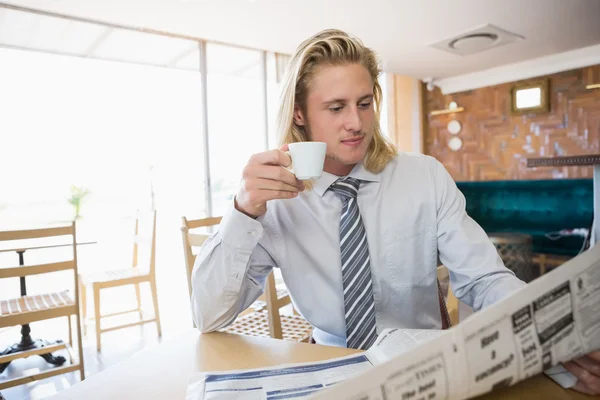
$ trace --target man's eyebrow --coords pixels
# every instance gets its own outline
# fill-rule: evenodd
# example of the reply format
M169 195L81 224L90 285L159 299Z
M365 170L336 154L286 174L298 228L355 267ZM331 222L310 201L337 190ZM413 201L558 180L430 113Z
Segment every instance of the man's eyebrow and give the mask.
M323 102L323 104L343 103L347 103L347 99L340 98L336 98L334 99L328 100ZM371 99L375 96L372 94L366 94L359 98L359 102L367 99Z

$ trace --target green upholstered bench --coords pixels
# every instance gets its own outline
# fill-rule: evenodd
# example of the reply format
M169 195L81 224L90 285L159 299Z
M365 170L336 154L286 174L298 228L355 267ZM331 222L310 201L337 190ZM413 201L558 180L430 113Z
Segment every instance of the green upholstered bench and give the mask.
M559 180L525 180L503 181L456 182L459 189L465 196L467 213L487 232L505 232L524 233L533 236L533 253L565 256L574 256L579 253L585 239L584 235L572 232L573 230L590 229L593 217L593 179L561 179Z

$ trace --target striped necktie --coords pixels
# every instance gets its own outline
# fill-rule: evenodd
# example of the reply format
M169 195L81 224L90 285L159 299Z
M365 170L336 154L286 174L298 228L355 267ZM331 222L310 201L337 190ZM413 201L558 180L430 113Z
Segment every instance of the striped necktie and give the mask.
M361 349L368 349L375 341L377 337L369 252L366 231L362 221L357 202L357 195L360 184L358 179L348 177L337 181L331 185L330 189L342 198L343 204L340 226L340 242L346 328L346 343L348 348Z

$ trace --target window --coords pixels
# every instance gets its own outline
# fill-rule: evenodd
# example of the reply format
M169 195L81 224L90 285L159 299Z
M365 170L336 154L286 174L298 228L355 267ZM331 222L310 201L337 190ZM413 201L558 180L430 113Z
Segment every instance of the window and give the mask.
M206 45L207 69L207 98L210 172L213 215L224 215L239 187L241 174L251 155L267 149L264 69L263 52L209 43Z
M0 107L3 111L0 127L3 143L0 158L0 170L5 171L1 179L3 210L0 214L1 222L38 223L69 221L74 215L74 209L68 201L73 186L89 190L90 194L84 200L80 213L89 220L128 215L138 208L150 208L153 202L157 208L177 210L178 214L204 211L204 197L201 177L203 173L202 150L200 108L200 74L195 72L7 49L1 49L0 56L3 72L0 76Z
M0 138L0 226L5 230L24 227L35 228L51 223L66 223L74 217L74 209L68 201L71 184L89 190L90 194L84 199L77 231L80 240L98 240L97 246L83 246L78 250L80 270L88 272L98 267L109 268L127 264L131 259L132 220L122 217L131 216L138 209L157 208L157 272L161 288L169 293L161 302L163 307L181 311L169 313L163 320L190 318L182 305L189 302L183 278L183 257L179 232L181 215L200 216L205 213L205 202L201 102L201 78L200 72L15 50L0 49L0 88ZM47 290L46 277L28 277L27 287L30 294ZM18 282L0 282L0 292L17 296ZM103 255L110 263L98 262Z
M380 115L380 125L382 134L389 139L389 122L388 118L389 108L389 97L390 95L388 85L388 74L383 71L379 77L379 83L382 89L382 101Z

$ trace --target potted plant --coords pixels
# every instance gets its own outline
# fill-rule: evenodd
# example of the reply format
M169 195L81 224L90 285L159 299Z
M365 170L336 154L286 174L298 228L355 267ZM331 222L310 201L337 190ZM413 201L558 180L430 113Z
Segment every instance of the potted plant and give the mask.
M89 189L82 186L71 185L70 190L71 196L67 199L69 203L73 206L74 210L74 220L79 220L81 217L81 209L84 199L91 193Z

